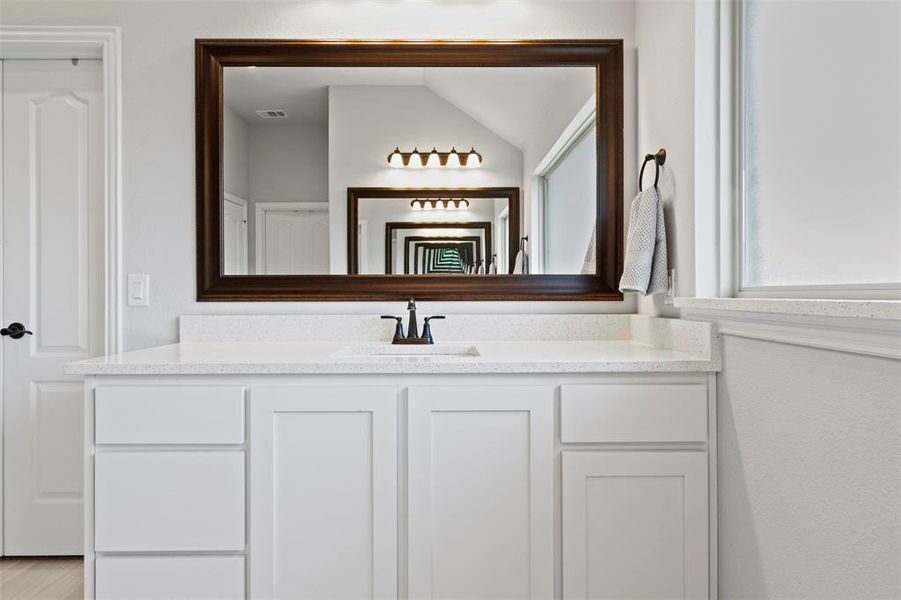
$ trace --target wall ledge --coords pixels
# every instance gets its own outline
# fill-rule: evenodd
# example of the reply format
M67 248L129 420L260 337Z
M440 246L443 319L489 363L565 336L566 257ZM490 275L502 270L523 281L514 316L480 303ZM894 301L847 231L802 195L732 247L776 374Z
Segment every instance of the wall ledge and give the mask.
M860 316L809 314L742 309L746 299L736 299L736 303L730 303L731 309L722 308L722 300L718 299L715 309L701 302L678 302L691 299L676 299L676 306L681 307L682 318L715 323L719 334L874 356L901 360L901 320L892 316L892 311L880 308L875 312L886 317Z
M765 298L694 298L684 297L674 299L673 304L676 308L695 310L744 312L788 315L893 320L901 321L901 301L893 300L852 300L830 299L787 299Z

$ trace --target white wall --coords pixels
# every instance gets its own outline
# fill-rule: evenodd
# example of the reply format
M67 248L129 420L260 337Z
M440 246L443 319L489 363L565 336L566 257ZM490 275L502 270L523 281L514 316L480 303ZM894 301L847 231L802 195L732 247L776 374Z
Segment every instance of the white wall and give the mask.
M724 370L718 379L719 595L722 600L761 598L810 599L901 598L901 361L724 336Z
M638 52L638 151L640 158L663 147L667 150L667 160L661 172L658 188L663 198L667 233L669 266L676 269L677 296L690 296L694 294L694 61L694 2L639 0L637 4L636 33ZM641 311L659 313L664 312L661 295L639 300ZM653 185L654 165L650 162L645 171L645 186Z
M490 187L519 186L522 179L522 152L428 88L421 86L332 86L329 91L329 187L332 273L346 273L347 263L346 243L347 187ZM476 147L483 156L483 166L478 169L399 169L388 167L387 156L396 147L409 151L416 147L427 152L434 146L445 151L455 146L458 150Z
M249 128L244 120L226 105L223 111L223 168L224 190L247 200L249 196Z
M77 1L3 0L4 25L119 25L123 33L124 272L151 274L153 295L150 308L125 308L125 347L130 349L172 342L177 338L177 315L233 312L256 313L315 312L376 314L397 309L399 303L196 303L194 217L194 39L199 37L377 39L408 38L478 39L563 38L621 38L625 40L625 120L627 196L633 188L635 119L634 54L635 6L632 1L553 1L528 0L479 2L364 0L325 2L128 1L81 2ZM634 309L634 300L612 303L434 303L429 310L451 314L465 312L628 312Z

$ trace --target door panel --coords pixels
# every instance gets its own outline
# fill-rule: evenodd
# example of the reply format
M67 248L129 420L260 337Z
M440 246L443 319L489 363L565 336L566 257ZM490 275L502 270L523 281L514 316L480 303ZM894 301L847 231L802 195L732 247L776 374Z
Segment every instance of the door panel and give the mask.
M264 266L266 274L329 274L329 232L328 213L320 211L268 210L265 214Z
M236 275L247 274L248 267L247 260L247 205L238 199L232 200L227 195L223 204L224 208L223 217L223 235L224 275Z
M3 337L4 451L4 553L8 555L82 554L82 540L82 390L79 377L63 374L64 363L103 353L103 133L102 74L100 61L82 60L75 66L68 60L3 61L3 306L2 325L20 321L35 334L18 340Z
M409 392L409 594L411 598L525 598L543 599L553 597L553 387L481 386L477 387L412 387Z
M251 392L251 540L250 596L255 598L328 599L353 598L397 598L397 511L396 390L392 387L322 387L286 386L254 388Z
M565 600L585 600L590 598L673 599L702 599L708 596L708 537L707 454L700 452L563 452L563 595Z

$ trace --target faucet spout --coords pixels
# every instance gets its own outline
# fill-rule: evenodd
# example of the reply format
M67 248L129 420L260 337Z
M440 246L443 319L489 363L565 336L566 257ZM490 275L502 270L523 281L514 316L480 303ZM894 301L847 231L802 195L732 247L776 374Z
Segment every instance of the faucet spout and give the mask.
M415 300L411 298L408 303L407 309L409 312L409 317L407 331L407 339L418 338L419 336L418 326L416 314L416 307Z

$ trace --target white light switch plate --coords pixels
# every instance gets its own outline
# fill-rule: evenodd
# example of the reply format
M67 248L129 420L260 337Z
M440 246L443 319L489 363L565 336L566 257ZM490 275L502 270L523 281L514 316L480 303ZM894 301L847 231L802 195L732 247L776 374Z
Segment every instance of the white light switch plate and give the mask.
M150 278L149 274L129 274L127 278L127 302L128 306L150 306Z

